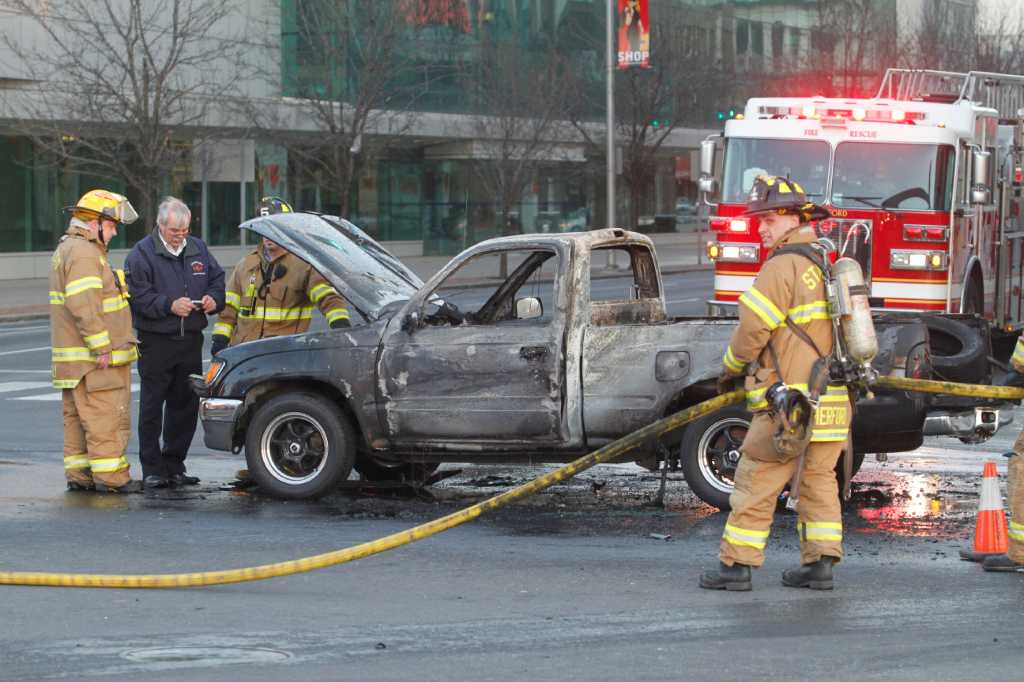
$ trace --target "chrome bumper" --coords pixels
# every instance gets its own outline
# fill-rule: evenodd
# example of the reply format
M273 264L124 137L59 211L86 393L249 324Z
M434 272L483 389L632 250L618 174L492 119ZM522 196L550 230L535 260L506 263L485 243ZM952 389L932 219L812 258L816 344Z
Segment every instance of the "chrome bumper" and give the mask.
M925 420L923 432L927 436L953 436L969 443L980 443L986 441L1000 429L1013 422L1013 410L990 407L976 407L976 408L958 411L936 410L929 413Z
M243 400L216 398L205 398L200 401L199 415L203 424L204 442L206 446L212 449L226 451L234 451L234 444L236 425L236 421L240 414L243 404Z
M243 405L243 401L237 399L207 398L200 401L199 417L204 421L223 422L234 423Z

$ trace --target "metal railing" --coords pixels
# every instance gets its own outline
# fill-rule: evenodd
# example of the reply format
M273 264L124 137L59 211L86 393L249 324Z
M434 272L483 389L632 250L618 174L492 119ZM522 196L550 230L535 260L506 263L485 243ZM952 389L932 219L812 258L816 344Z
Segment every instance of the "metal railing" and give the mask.
M1018 118L1024 108L1024 76L1019 75L972 71L966 73L915 69L888 69L879 88L876 98L903 101L919 100L936 96L949 96L951 102L970 101L996 110L1002 118Z

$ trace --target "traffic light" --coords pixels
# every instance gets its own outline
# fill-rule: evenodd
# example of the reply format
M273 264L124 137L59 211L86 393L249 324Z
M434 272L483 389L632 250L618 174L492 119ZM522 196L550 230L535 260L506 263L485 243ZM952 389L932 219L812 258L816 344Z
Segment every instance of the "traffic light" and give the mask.
M667 128L672 126L670 119L660 118L652 118L650 122L651 127L656 129L661 128Z
M720 110L716 112L716 119L720 122L737 118L742 114L742 109L735 107L731 107L729 108Z

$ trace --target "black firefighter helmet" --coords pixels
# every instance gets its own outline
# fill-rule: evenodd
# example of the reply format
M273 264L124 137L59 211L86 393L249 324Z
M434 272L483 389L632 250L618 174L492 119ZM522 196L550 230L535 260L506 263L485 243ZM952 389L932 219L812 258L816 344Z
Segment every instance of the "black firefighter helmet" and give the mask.
M780 214L794 214L799 216L802 224L830 217L830 213L824 208L808 201L806 194L801 186L795 181L779 176L759 175L755 180L749 194L744 215L747 216L774 212Z
M262 197L259 204L258 211L258 216L264 216L282 213L288 213L293 212L292 206L280 198L273 196Z

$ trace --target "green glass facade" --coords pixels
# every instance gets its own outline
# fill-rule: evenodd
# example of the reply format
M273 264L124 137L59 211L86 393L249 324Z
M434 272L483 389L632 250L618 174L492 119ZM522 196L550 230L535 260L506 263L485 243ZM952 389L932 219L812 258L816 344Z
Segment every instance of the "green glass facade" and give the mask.
M399 43L404 69L388 76L389 108L435 117L492 113L479 95L484 64L500 49L515 51L527 63L542 61L555 50L577 87L576 118L600 127L604 116L604 64L605 0L379 0L371 6L351 0L281 0L280 7L280 86L278 94L296 103L310 95L351 104L367 74L368 7L395 7L404 12ZM343 203L336 189L293 146L296 140L316 150L316 132L261 131L244 126L221 132L224 138L255 136L254 181L245 183L243 210L238 165L205 181L186 153L180 166L169 170L163 192L182 197L193 210L193 231L215 246L239 244L239 220L252 215L260 195L280 195L299 209L336 213L347 203L348 217L382 241L421 242L424 253L449 253L503 231L500 203L480 172L487 157L485 133L475 148L466 137L446 139L402 133L364 140L359 169ZM836 57L834 36L817 24L817 0L651 0L652 70L617 73L616 80L625 105L630 103L628 84L648 83L670 72L685 72L671 93L642 111L650 140L665 126L715 129L751 94L811 94L823 91L820 81L830 73L793 75L829 51ZM103 187L133 195L121 179L96 177L61 164L47 164L29 139L15 136L16 125L0 136L0 180L12 205L0 227L0 252L50 251L66 227L67 217L61 210L89 188ZM604 226L604 142L585 145L570 131L577 153L539 162L507 217L510 232L579 230ZM644 161L642 183L619 178L619 213L645 229L686 229L669 224L675 209L693 209L697 134L686 148L667 146ZM149 229L142 220L119 236L115 246L129 246ZM699 90L687 69L700 67L715 75L712 83ZM336 19L317 24L311 40L299 29L328 9ZM880 13L895 13L895 0L877 0ZM175 133L187 153L194 143L186 130ZM617 105L621 120L637 114L627 106ZM850 82L867 85L870 79L855 71Z

